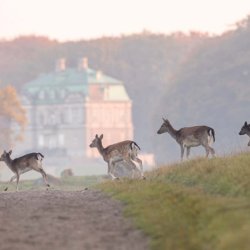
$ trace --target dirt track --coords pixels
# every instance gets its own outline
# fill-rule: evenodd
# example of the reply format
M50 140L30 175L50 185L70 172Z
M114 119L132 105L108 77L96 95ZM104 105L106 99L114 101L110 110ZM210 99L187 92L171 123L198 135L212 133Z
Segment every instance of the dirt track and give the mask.
M109 198L98 191L88 190L83 192L77 191L52 191L30 191L10 192L0 193L0 249L3 250L35 250L53 250L62 249L73 250L100 250L106 249L111 250L140 250L148 249L148 241L139 231L133 228L130 221L122 216L122 207L120 203Z

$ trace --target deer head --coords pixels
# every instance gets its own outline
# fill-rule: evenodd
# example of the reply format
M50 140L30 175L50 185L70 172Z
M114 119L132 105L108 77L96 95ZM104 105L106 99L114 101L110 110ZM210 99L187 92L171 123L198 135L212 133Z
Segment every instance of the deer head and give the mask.
M247 122L245 122L240 131L239 134L240 135L250 134L250 124L247 124Z
M157 134L161 134L164 133L169 132L169 130L170 126L171 126L169 121L166 119L162 118L163 120L163 122L160 128L157 132Z
M92 148L100 146L102 144L103 134L99 135L101 136L99 138L97 134L96 135L92 142L89 146Z
M0 161L5 161L10 158L10 156L12 152L12 150L11 150L8 152L6 152L5 149L0 158Z

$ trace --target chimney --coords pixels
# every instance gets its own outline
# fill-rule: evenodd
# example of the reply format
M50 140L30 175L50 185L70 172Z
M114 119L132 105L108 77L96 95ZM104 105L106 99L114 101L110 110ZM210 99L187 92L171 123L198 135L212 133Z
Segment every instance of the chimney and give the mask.
M79 59L78 64L78 70L87 70L88 68L88 58L86 57L82 57L84 58Z
M56 72L60 72L65 70L66 68L66 59L65 58L61 58L57 60L56 63Z

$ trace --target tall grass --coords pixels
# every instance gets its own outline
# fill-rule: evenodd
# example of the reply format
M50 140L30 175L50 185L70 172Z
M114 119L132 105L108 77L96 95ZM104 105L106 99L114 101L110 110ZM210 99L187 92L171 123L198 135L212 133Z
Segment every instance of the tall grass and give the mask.
M242 249L249 249L250 241L250 154L240 154L234 156L210 159L196 159L169 166L161 167L147 174L147 180L123 180L115 182L106 182L98 186L100 188L126 204L125 213L132 218L138 227L151 237L152 241L152 249L198 250L203 249L225 249L229 250Z

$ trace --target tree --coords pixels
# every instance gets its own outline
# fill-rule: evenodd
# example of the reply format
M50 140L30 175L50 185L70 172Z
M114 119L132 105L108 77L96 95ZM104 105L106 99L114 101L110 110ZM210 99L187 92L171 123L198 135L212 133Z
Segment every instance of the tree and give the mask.
M5 148L7 149L14 145L14 141L22 140L24 130L27 123L26 112L22 105L16 90L13 86L8 85L4 87L0 88L0 134L1 138L0 143L0 148L4 149ZM19 128L13 132L13 126Z

